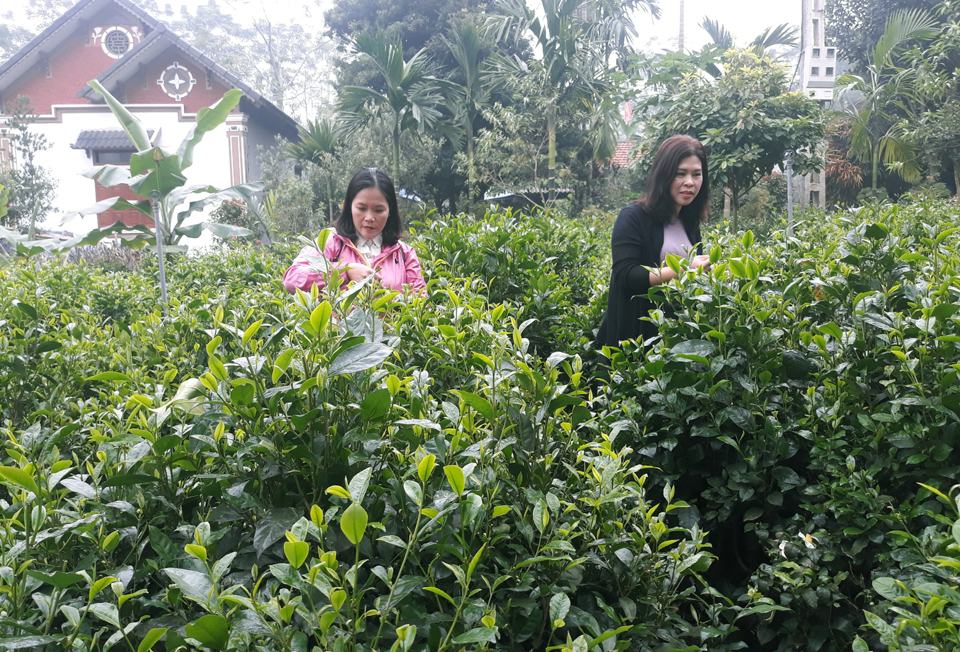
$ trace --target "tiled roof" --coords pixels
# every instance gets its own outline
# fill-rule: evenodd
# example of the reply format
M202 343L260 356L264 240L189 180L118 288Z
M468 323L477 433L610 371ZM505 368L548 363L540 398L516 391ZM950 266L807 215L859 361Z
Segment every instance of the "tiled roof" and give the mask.
M51 48L49 44L44 48L40 48L46 41L57 38L58 32L74 20L89 21L91 16L108 4L107 0L79 0L39 34L19 50L7 61L0 63L0 89L4 89L7 84L15 80L18 74L15 69L23 64L27 66L35 64L38 53L42 56L43 49L49 52ZM159 24L153 17L130 0L109 0L118 4L144 22L148 34Z
M621 168L628 166L632 161L638 157L639 152L634 153L632 157L630 154L635 145L635 141L619 141L615 153L610 160L611 167Z
M135 150L136 147L123 130L85 130L80 132L76 142L70 146L74 149L97 150ZM154 130L148 130L147 134L151 142L153 141Z
M186 54L208 68L226 82L227 86L240 89L243 93L241 111L248 101L252 107L261 111L267 120L287 139L295 142L299 140L296 121L240 79L160 23L155 30L99 75L96 79L109 91L115 91L122 82L138 72L143 64L158 50L172 44ZM103 102L102 96L86 84L77 94L78 97L88 99L94 102Z

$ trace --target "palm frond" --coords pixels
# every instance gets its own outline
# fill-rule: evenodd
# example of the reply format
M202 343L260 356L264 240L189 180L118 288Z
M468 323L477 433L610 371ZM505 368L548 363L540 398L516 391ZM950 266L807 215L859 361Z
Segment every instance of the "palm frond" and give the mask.
M290 143L287 147L287 153L293 158L300 161L308 161L319 164L325 154L333 154L336 150L339 143L336 136L333 123L329 120L318 120L316 121L308 121L306 128L298 126L298 133L300 137L300 143Z
M794 46L798 45L799 28L786 23L775 26L768 27L752 41L751 46L758 47L763 51L770 47L780 45Z
M886 67L897 48L901 45L912 40L926 40L932 38L936 35L937 21L925 11L918 9L902 9L892 13L887 20L884 31L877 43L873 56L873 64L878 70Z
M885 166L896 173L905 181L909 183L914 183L920 179L921 169L917 159L918 152L915 141L895 126L889 130L880 142L881 154Z
M711 38L712 42L720 46L724 49L728 49L734 46L734 40L730 31L716 20L704 16L699 25L703 29L704 29Z

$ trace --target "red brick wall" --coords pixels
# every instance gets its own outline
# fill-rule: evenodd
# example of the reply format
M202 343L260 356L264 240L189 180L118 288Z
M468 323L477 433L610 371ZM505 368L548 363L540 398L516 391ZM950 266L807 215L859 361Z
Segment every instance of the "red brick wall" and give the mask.
M4 96L5 101L11 101L21 94L30 97L30 104L38 115L48 115L52 113L51 105L56 104L83 104L88 102L75 96L86 83L95 78L116 61L104 53L99 43L86 45L86 34L80 30L49 57L51 77L46 77L44 65L40 64L31 69L22 79L20 84L11 88Z
M77 98L76 93L117 61L104 52L99 41L91 37L94 27L124 26L129 30L135 24L144 29L134 17L113 4L113 8L99 12L88 25L89 34L77 24L72 25L76 33L49 55L50 78L46 76L44 64L36 65L4 93L4 101L12 101L19 95L28 96L36 114L51 115L53 104L90 104L88 100ZM208 90L205 67L183 56L182 52L171 46L127 83L121 98L125 104L178 104L175 100L165 94L157 84L163 70L176 61L190 70L196 80L196 84L188 95L180 100L186 113L193 113L218 101L229 88L215 81Z
M205 70L202 66L184 56L183 52L172 46L145 67L144 71L138 74L127 83L124 89L125 104L176 104L175 100L167 95L156 82L166 67L176 62L190 71L197 82L189 94L181 100L186 113L194 113L217 102L229 88L216 81L212 83L213 88L208 90L205 85L207 80Z

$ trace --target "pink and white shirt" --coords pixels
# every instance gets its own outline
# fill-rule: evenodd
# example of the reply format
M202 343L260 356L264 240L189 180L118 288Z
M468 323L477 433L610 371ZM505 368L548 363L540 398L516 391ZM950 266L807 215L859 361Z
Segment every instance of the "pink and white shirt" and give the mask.
M370 262L351 240L334 233L327 240L322 257L326 259L332 268L343 269L354 262L371 267L381 275L381 286L395 290L403 290L405 286L411 287L417 294L425 293L426 286L419 261L413 248L405 243L399 241L392 246L382 247L379 253ZM326 283L324 275L310 268L309 264L320 262L321 254L314 247L304 247L284 275L283 280L284 286L288 292L295 293L297 288L308 292L314 283L322 290ZM349 282L345 273L340 273L343 280L342 287L346 287Z

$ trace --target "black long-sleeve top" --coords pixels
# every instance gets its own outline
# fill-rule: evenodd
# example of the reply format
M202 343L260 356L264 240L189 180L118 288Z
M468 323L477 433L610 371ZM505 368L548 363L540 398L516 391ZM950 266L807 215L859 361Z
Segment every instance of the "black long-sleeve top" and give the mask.
M649 312L654 305L647 295L651 286L649 268L659 268L661 264L660 255L664 240L664 225L653 218L643 204L631 204L621 211L616 221L612 235L612 269L607 310L597 335L596 345L619 346L620 342L630 339L645 341L658 335L657 326L649 321L641 321ZM701 235L698 225L692 230L685 225L685 230L690 241L702 254Z

